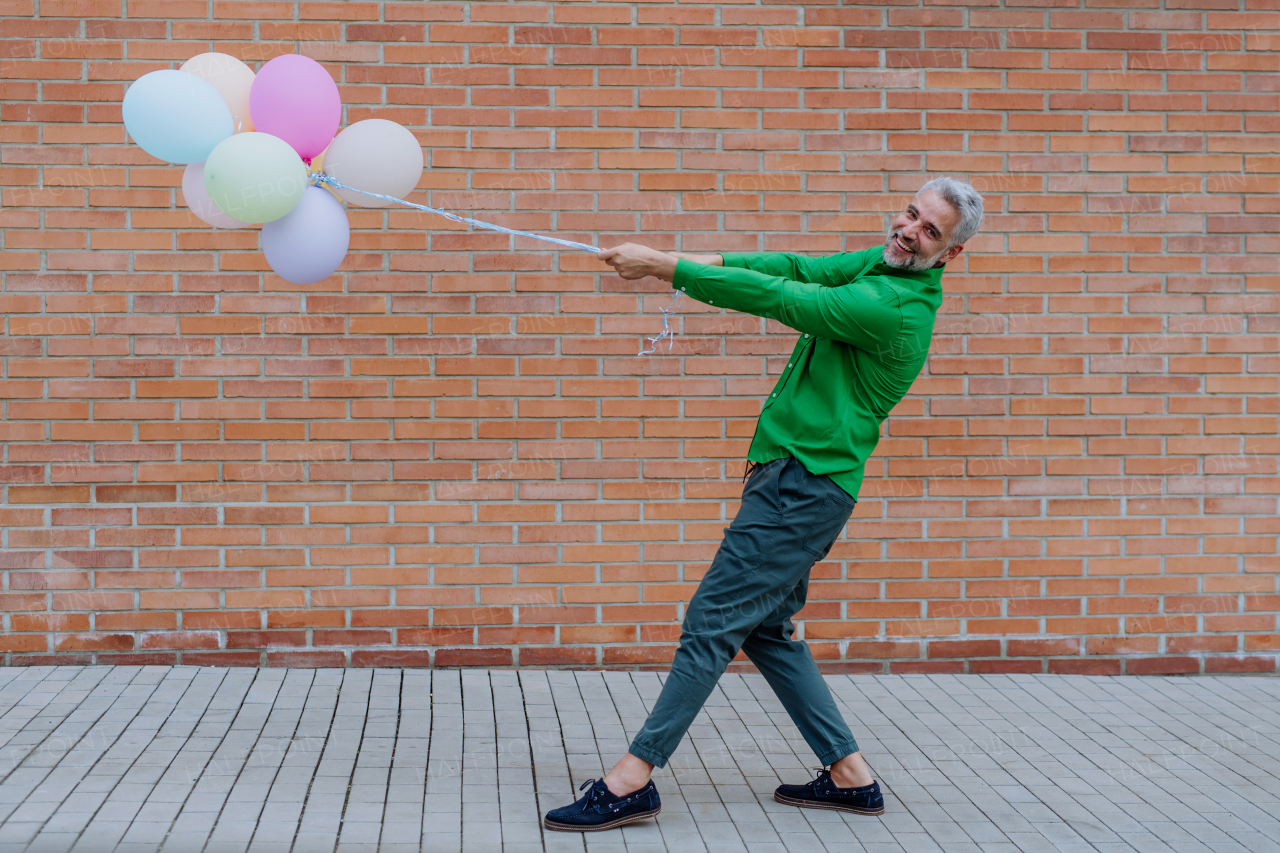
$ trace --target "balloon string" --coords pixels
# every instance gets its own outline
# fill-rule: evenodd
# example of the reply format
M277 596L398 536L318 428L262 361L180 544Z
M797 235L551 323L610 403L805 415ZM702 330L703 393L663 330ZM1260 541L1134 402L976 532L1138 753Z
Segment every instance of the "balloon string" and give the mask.
M549 242L584 251L599 253L601 248L591 245L532 233L483 222L469 217L465 217L445 211L406 201L389 195L361 190L347 185L328 175L309 170L310 179L313 184L323 183L338 188L361 193L372 197L443 216L454 221L470 224L480 228Z
M360 193L386 201L441 215L453 221L467 223L484 229L551 242L568 247L596 253L602 251L599 247L562 239L504 227L457 215L449 212L410 202L387 195L358 189L347 185L328 175L309 169L310 182L314 184L323 184ZM663 330L658 336L646 339L653 345L651 349L642 349L637 355L642 356L655 353L660 342L665 339L668 341L668 352L672 347L675 331L670 322L670 315L679 304L682 294L677 292L671 304L664 308L660 309L663 315Z
M642 349L637 356L644 356L657 352L659 342L665 339L669 340L667 350L671 350L674 339L674 331L669 322L670 314L677 308L682 296L682 292L677 291L673 300L667 307L660 309L663 315L663 330L658 336L646 339L653 345L651 349Z

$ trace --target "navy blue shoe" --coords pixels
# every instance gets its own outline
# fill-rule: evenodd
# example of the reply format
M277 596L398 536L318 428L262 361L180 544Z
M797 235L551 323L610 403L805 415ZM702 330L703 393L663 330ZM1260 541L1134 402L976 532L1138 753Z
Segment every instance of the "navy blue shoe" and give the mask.
M609 790L602 779L590 779L579 786L580 791L590 787L585 796L571 805L552 810L544 818L545 827L552 830L567 831L596 831L610 829L657 815L661 809L659 796L652 779L642 788L624 797L617 797Z
M878 815L884 812L883 798L878 784L875 780L869 786L850 788L841 788L834 785L828 768L816 768L818 772L816 779L805 785L780 785L775 792L775 800L782 803L803 807L829 809L868 815Z

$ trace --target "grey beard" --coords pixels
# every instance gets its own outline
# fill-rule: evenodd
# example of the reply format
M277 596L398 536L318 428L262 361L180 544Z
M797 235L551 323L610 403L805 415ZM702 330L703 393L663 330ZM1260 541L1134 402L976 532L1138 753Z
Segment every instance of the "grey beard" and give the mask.
M883 256L885 263L892 267L913 271L920 271L932 268L946 250L945 248L930 258L921 258L918 254L914 254L905 262L894 262L887 253ZM893 238L891 233L886 239L886 246Z

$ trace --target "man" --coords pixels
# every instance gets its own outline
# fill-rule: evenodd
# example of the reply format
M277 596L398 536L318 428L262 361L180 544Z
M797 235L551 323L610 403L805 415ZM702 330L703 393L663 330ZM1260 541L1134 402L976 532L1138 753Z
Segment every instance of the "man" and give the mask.
M882 246L815 259L780 253L669 254L629 242L598 254L626 280L657 276L698 301L777 320L801 333L794 351L763 408L750 449L741 506L687 610L671 670L653 710L624 757L576 803L547 813L544 823L550 829L581 831L607 829L658 814L661 804L650 773L665 764L739 648L764 676L825 768L807 785L781 785L774 795L781 803L875 815L884 812L882 795L804 641L792 641L792 618L805 603L810 568L827 554L849 518L859 493L865 462L877 445L880 424L908 390L926 362L935 316L942 299L940 281L944 265L957 256L982 223L983 198L968 184L945 176L927 182L893 222Z

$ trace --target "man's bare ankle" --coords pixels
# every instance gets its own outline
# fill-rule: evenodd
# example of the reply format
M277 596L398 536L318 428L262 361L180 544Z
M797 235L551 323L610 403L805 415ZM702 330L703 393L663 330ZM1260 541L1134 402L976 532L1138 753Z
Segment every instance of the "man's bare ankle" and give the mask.
M605 777L604 781L610 792L619 797L626 796L644 787L649 781L647 778L637 782L634 778L620 777L615 777L612 773Z
M833 784L841 788L851 788L864 787L874 781L869 768L859 753L854 753L833 763L831 767L831 777Z
M869 780L856 778L853 774L846 773L840 774L833 770L831 775L832 781L838 788L857 788L864 787L874 781L874 779Z
M604 778L605 786L616 796L626 796L644 787L650 781L653 765L629 754L617 763Z

